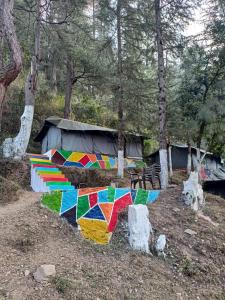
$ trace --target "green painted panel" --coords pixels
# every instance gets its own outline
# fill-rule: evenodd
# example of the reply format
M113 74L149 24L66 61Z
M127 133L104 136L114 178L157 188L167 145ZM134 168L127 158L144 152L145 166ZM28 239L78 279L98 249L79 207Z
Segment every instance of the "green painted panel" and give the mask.
M58 154L59 152L66 160L72 153L72 151L68 151L61 149L62 150L57 150Z
M107 161L105 162L106 168L107 169L111 169L111 166L109 161Z
M147 191L143 189L138 189L137 194L135 199L135 203L133 204L144 204L144 206L147 202L148 195L148 191Z
M55 185L61 186L59 185L67 186L65 185L71 186L71 182L57 182L51 181L53 182L46 182L47 187L48 186Z
M88 211L90 207L89 204L89 200L88 195L86 195L78 197L77 212L77 219L78 219L82 216Z
M100 166L98 162L94 162L91 166L90 168L96 169L100 169Z
M47 193L43 194L41 201L42 205L46 206L48 208L52 211L58 213L60 212L61 204L62 192L57 191L55 192Z
M110 186L108 188L108 201L110 202L114 202L115 194L115 188L114 188Z

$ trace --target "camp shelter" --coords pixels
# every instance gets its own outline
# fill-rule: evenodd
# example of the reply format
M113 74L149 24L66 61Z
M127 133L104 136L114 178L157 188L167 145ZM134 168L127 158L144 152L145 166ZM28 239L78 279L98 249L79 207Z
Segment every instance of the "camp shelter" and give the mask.
M174 170L179 169L186 169L187 167L188 153L188 145L171 144L171 153L172 167ZM214 153L207 152L204 158L204 159L203 163L206 168L211 170L215 170L219 169L223 165L220 157L213 154ZM146 159L150 164L153 163L159 163L159 150L158 150L146 157ZM193 168L196 166L197 162L197 148L193 147L191 147L192 162L192 166ZM201 155L205 154L205 152L206 151L201 149ZM168 156L168 161L169 159L169 154ZM169 165L169 160L168 163Z
M117 156L117 148L118 130L94 125L93 125L76 121L73 121L56 117L50 117L46 119L42 128L34 140L41 143L42 147L42 154L52 149L61 149L69 151L77 152L90 153L103 154L111 156ZM125 133L125 157L142 159L143 155L143 136L137 134Z

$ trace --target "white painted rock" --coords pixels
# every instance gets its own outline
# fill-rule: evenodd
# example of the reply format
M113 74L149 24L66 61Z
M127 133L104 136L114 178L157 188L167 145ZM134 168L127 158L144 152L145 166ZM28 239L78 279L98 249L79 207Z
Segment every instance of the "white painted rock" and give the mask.
M41 266L37 268L36 272L33 274L34 278L37 282L47 281L49 278L50 277L54 277L56 274L55 266L53 265L41 265Z
M164 257L164 251L166 244L166 236L163 234L161 234L156 242L155 248L157 252L158 255L163 255Z
M150 233L152 232L152 228L150 223L149 220L149 213L148 209L146 205L138 204L140 205L130 205L128 211L128 218L129 238L129 242L131 247L135 250L139 250L148 253L150 253L149 248L149 243Z

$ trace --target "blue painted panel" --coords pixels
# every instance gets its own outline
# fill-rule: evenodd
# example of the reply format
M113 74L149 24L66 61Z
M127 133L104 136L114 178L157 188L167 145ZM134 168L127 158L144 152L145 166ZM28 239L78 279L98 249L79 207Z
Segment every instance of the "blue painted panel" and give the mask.
M105 219L104 215L103 215L101 210L97 204L96 206L91 209L88 213L83 216L85 218L96 219L101 220L105 220Z
M116 200L120 198L130 192L132 190L129 188L116 188L115 199Z
M149 203L155 202L153 201L157 200L158 196L159 196L160 192L159 190L158 190L151 190L153 191L149 191L147 201Z
M99 191L98 194L98 202L101 203L105 203L109 202L108 197L108 188L107 190Z
M78 193L77 190L73 190L75 191L65 191L62 193L62 197L61 208L60 214L62 214L64 213L75 206L77 203L77 197Z

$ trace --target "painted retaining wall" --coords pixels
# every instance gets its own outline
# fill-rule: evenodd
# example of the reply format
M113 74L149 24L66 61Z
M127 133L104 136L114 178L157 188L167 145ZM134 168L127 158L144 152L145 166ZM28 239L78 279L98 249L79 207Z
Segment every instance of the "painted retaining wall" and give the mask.
M82 168L91 169L116 169L118 165L117 164L117 158L105 155L98 154L94 154L75 152L68 151L62 150L57 150L53 149L48 151L45 155L47 155L51 161L52 162L59 165L66 166ZM140 160L129 159L125 158L125 167L128 168L141 168L145 166L144 162Z
M34 156L30 158L31 164L31 183L32 189L36 192L44 192L41 201L42 205L57 214L64 218L73 226L80 225L82 235L86 238L100 244L107 244L110 240L112 233L116 227L118 219L118 214L129 205L134 204L146 204L154 202L159 197L159 191L154 190L148 191L141 189L135 190L128 188L99 187L95 188L76 189L62 173L50 160L45 157Z
M71 225L75 226L79 224L81 228L81 232L84 237L100 244L107 244L110 240L112 233L116 227L118 219L118 214L129 205L136 204L146 204L154 202L159 197L159 191L147 191L142 189L134 190L127 188L102 187L100 188L88 188L71 191L58 191L44 194L41 201L42 205L66 219Z

